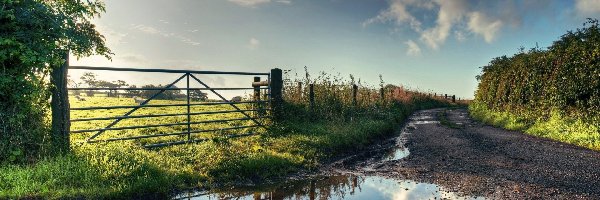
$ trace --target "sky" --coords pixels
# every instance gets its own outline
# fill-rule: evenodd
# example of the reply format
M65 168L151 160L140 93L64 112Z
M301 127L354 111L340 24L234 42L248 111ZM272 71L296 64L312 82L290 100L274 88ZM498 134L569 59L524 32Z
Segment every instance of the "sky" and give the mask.
M293 80L295 74L303 75L305 65L313 76L321 71L345 77L353 76L373 86L378 86L381 74L385 83L400 85L427 92L454 94L461 98L472 98L477 85L476 75L492 58L517 53L520 48L547 47L568 31L580 28L587 17L600 18L600 0L510 0L500 1L478 0L125 0L106 0L106 13L93 21L114 53L111 61L99 56L80 58L70 57L70 65L87 66L178 69L232 71L267 72L274 67L289 70ZM118 73L98 72L99 79L110 80L121 79L135 85L156 84L167 84L177 79L176 75L144 73ZM248 87L253 77L227 76L200 76L211 87ZM82 75L83 70L70 70L70 76L76 79Z

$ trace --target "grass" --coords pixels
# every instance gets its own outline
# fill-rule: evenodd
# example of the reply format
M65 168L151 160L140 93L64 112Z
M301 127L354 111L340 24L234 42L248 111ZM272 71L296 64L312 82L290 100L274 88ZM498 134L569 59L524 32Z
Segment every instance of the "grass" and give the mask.
M562 115L557 111L553 111L548 119L531 119L508 112L497 111L487 108L484 104L474 103L469 106L470 116L485 123L511 130L521 131L527 134L550 139L587 148L594 150L600 151L600 127L597 123L566 117Z
M92 144L81 143L90 134L76 134L72 136L72 154L46 159L33 164L25 165L0 165L0 198L42 198L47 199L80 198L100 199L159 198L169 198L176 190L194 187L208 188L249 183L259 183L267 179L282 177L292 172L315 169L325 160L340 154L361 150L378 139L392 135L397 124L415 110L444 105L432 100L416 100L403 103L397 103L385 108L388 117L374 117L366 115L355 116L350 120L289 120L278 123L269 130L253 129L229 132L215 132L199 134L194 137L212 138L202 143L172 146L154 150L147 150L140 146L145 144L172 140L160 138ZM91 97L84 101L72 101L71 107L122 105L133 105L133 100L124 98ZM152 128L152 130L124 130L107 132L102 138L177 132L185 130L185 126ZM182 116L156 119L126 119L115 127L150 124L185 122L186 118ZM84 118L122 115L127 109L99 112L86 112L76 111L72 113L72 118ZM135 115L183 112L182 108L171 107L167 108L143 108ZM193 121L242 117L236 113L202 116L195 116ZM73 130L103 127L109 122L86 123L78 122L72 125ZM250 122L233 122L218 124L193 126L194 130L236 125L243 125ZM222 135L243 133L248 131L254 131L261 133L256 136L228 139L221 138ZM229 109L225 106L213 106L211 107L194 107L192 112ZM171 101L157 101L156 104L175 104L183 102Z
M444 112L439 112L437 115L438 119L440 120L440 124L446 126L450 128L456 129L460 129L463 128L462 126L457 124L450 121L449 121L446 110L442 111Z
M187 131L187 125L179 125L175 126L167 126L142 129L136 129L116 130L108 131L97 138L99 140L111 138L174 133ZM98 97L87 97L85 101L71 101L71 108L90 107L102 107L119 105L124 106L130 106L137 105L132 98ZM183 123L187 122L187 116L182 116L157 117L149 118L136 118L124 119L114 126L115 128L131 126L150 125L178 123ZM122 116L132 108L124 108L126 109L84 110L75 110L71 111L71 119L110 117ZM188 112L186 106L178 106L176 107L148 107L137 110L131 115L179 114ZM217 123L194 124L190 126L192 130L208 130L219 129L225 127L254 125L252 121L246 120L244 121L236 121ZM246 117L243 114L236 112L225 113L198 115L191 115L191 121L193 122L228 119L238 119ZM223 131L195 134L191 135L195 138L211 138L219 136L252 132L257 133L264 132L263 128L247 128L235 131ZM71 131L103 128L110 124L113 120L103 120L99 121L92 121L72 122L71 127ZM136 144L147 144L187 139L187 135L153 138L146 138L134 141ZM208 105L206 106L191 106L191 113L222 110L227 111L236 110L229 105ZM94 132L80 133L72 135L72 143L78 144L84 141L91 136ZM152 100L148 105L165 104L186 104L186 101L178 100ZM241 104L239 109L253 109L246 104ZM254 116L255 112L246 112L250 115ZM263 119L262 123L268 123L268 121Z

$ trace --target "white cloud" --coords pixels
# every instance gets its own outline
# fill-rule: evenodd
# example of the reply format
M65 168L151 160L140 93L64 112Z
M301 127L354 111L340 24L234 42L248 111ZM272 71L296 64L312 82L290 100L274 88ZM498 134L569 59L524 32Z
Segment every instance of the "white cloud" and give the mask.
M229 1L239 5L241 6L250 7L254 7L261 4L268 3L271 1L269 0L229 0Z
M409 40L404 43L408 46L408 48L406 54L410 56L417 56L421 55L421 50L419 46L419 45L412 40Z
M412 3L415 1L409 0L393 0L390 4L389 8L385 10L380 12L377 16L367 20L363 23L363 27L373 23L378 22L382 23L389 22L393 22L399 25L406 23L408 23L413 30L417 31L421 31L421 22L417 20L414 16L409 13L406 6Z
M292 3L292 1L290 0L277 0L276 2L284 4L288 4L288 5Z
M462 0L451 1L443 0L436 0L435 4L439 5L439 9L436 24L437 25L426 30L421 33L421 40L431 48L434 49L438 49L440 45L444 43L449 35L452 28L454 24L459 23L465 14L467 10L466 3Z
M154 27L140 24L138 25L133 24L131 28L149 34L154 35L158 35L162 36L166 38L174 38L178 39L182 42L193 46L197 46L201 44L201 43L194 40L183 35L172 32L170 32L162 31ZM196 31L191 31L194 32Z
M129 34L119 32L106 26L102 25L96 25L96 30L106 38L106 41L109 47L122 44L127 43L124 39Z
M499 31L503 24L501 20L497 20L493 21L483 14L484 13L478 12L473 12L470 16L470 21L469 19L468 26L469 30L473 32L474 33L481 35L487 43L491 43Z
M248 46L248 48L253 49L253 50L258 48L260 44L260 41L259 40L255 38L251 38L249 41Z
M260 5L269 3L273 2L270 0L227 0L238 5L245 7L249 7L254 8ZM274 2L288 5L292 3L292 1L290 0L275 0Z
M150 34L158 34L161 32L159 31L155 28L150 26L140 25L136 25L131 28L136 29L143 32Z
M538 10L531 11L531 9L514 9L519 7L512 1L461 0L389 0L389 6L378 13L375 17L366 20L361 24L365 27L374 23L392 23L396 29L400 27L406 26L419 35L419 42L435 50L439 49L453 33L455 39L459 41L463 41L475 36L480 36L488 43L492 43L506 23L514 27L518 26L525 12L543 12ZM523 2L523 7L532 8L532 4L539 5L549 4L544 1L532 1ZM600 0L578 0L581 1L591 1L600 2Z
M596 14L600 14L600 0L576 0L575 5L576 10L581 14L588 15Z

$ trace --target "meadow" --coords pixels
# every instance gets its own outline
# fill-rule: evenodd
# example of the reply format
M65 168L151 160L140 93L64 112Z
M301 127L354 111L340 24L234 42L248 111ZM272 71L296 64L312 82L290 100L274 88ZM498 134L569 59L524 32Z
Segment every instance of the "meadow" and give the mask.
M352 88L349 81L324 75L311 79L308 75L302 80L306 85L313 84L315 96L312 107L308 100L308 87L291 87L297 84L298 79L287 79L284 91L284 119L275 123L267 120L268 130L260 127L231 131L218 131L195 134L194 138L208 138L203 142L147 149L141 145L183 139L188 136L173 136L121 141L90 143L83 142L91 133L71 133L71 153L62 156L47 158L32 164L9 164L0 166L0 198L98 198L169 198L180 190L192 188L216 188L226 186L256 184L285 177L291 173L303 170L312 171L333 157L360 151L381 139L393 136L400 123L415 110L450 105L447 101L431 98L429 95L386 84L382 100L379 88L362 85L358 88L356 102L351 98ZM142 135L150 135L185 131L187 126L172 126L108 131L96 139ZM132 98L126 98L93 96L84 101L70 100L71 108L99 106L136 105ZM114 127L186 122L186 116L128 119L123 120ZM83 111L72 110L71 119L106 117L123 115L127 109ZM187 107L162 107L158 108L142 108L132 115L174 113L186 113ZM199 124L192 126L193 130L218 129L222 127L252 125L251 121L235 121L226 123ZM102 128L111 121L73 122L71 131ZM193 116L192 121L241 118L241 113L214 114ZM202 112L212 110L234 110L228 105L212 105L208 106L192 106L192 112ZM149 104L179 104L184 102L175 100L154 100ZM258 133L253 136L233 138L222 137L248 132ZM250 105L240 109L251 109Z
M239 120L247 117L228 104L214 105L209 104L218 102L207 102L191 101L190 104L198 104L207 103L210 105L194 105L190 107L190 113L202 113L220 111L227 111L227 113L212 113L195 115L191 115L191 122L196 123L191 125L191 130L219 130L215 131L192 133L192 139L205 139L249 133L260 133L266 130L261 127L253 127L241 129L229 130L220 130L224 128L248 126L253 126L257 124L250 120ZM125 118L118 122L113 128L119 128L139 126L150 126L168 124L181 124L183 125L165 126L158 126L147 128L115 130L108 130L94 140L103 140L111 138L120 138L140 136L150 136L186 132L187 130L187 115L180 115L178 116L148 117L138 118ZM71 123L71 131L97 129L104 128L114 121L115 119L86 121L76 121L78 119L105 118L122 116L132 108L121 108L119 109L77 110L71 110L71 119L75 121ZM98 107L121 106L134 106L138 105L133 98L121 97L109 97L97 95L92 97L83 97L86 101L80 101L73 97L70 103L72 108ZM187 113L187 106L170 106L168 107L145 107L137 110L130 116L156 115L169 114L183 114ZM143 138L132 140L133 143L140 145L161 143L175 141L187 140L187 134L157 137ZM158 99L149 101L148 105L176 105L186 104L187 100L163 100ZM71 139L73 144L79 144L83 142L98 131L94 132L73 133ZM255 111L245 111L245 113L263 123L270 123L268 119L266 115L260 115ZM242 110L254 110L254 104L237 104L236 106ZM216 120L232 120L234 121L217 122L207 123Z

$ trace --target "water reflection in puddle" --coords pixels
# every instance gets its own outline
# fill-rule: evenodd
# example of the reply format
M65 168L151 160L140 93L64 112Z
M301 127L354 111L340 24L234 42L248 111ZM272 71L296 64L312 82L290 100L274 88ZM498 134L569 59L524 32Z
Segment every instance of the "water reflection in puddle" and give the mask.
M388 161L399 160L406 157L410 154L409 149L404 147L398 147L394 148L383 157L383 161Z
M324 176L313 178L282 183L266 186L230 189L205 192L197 192L183 193L178 195L173 199L194 199L201 200L224 199L250 199L254 200L263 199L348 199L368 199L372 200L387 199L401 200L404 199L485 199L481 197L460 196L455 193L446 191L444 188L434 184L416 182L408 180L404 180L400 181L377 176L334 175L336 176ZM409 155L410 151L404 145L411 131L417 129L416 125L441 123L433 118L432 114L424 113L416 113L405 126L396 141L396 146L389 151L380 161L385 162L403 159Z
M253 188L235 189L220 191L204 194L193 193L185 194L181 194L175 199L194 199L198 200L219 199L246 199L250 200L261 199L366 199L375 200L384 199L392 199L396 200L409 199L485 199L482 197L462 197L452 192L445 191L445 189L437 185L425 183L420 183L407 180L403 181L398 181L381 177L369 176L365 177L349 175L339 175L337 176L321 177L312 179L292 182L281 185Z

